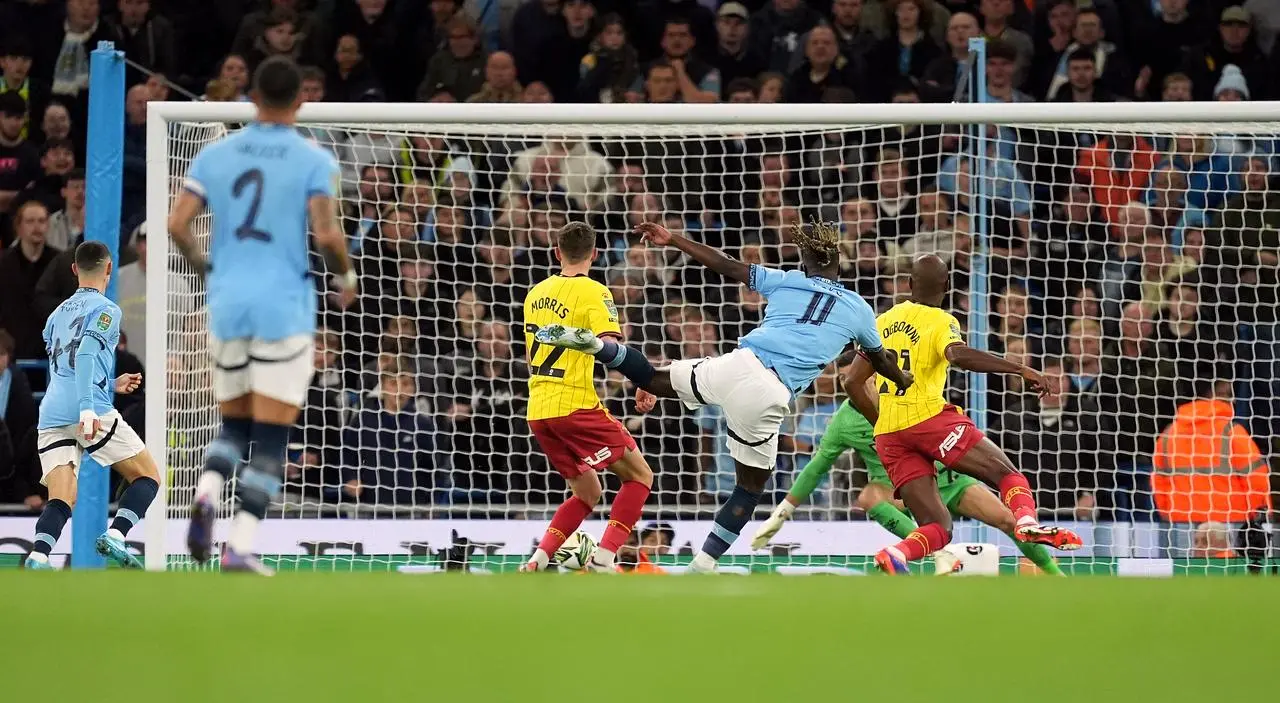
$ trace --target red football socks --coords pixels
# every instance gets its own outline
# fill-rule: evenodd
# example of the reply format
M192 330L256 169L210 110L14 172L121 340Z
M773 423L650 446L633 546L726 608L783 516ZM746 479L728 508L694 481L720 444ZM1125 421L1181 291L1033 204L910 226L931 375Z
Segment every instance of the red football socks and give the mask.
M539 545L539 549L548 555L552 555L592 512L594 508L575 496L570 496L557 510Z
M1004 477L1000 482L998 489L1002 501L1014 514L1016 520L1021 523L1029 519L1036 522L1036 506L1030 486L1024 475L1016 472Z
M911 561L920 559L946 546L950 541L950 534L937 523L931 523L919 527L892 548L898 550L906 560Z
M608 524L604 532L600 543L601 547L615 553L626 541L634 526L639 519L644 505L650 493L650 487L636 481L625 481L613 501Z

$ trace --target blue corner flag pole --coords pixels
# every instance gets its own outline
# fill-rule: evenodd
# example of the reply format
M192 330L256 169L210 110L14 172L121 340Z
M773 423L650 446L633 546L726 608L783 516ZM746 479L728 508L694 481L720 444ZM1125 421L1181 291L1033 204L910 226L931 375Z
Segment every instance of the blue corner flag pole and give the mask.
M103 242L112 254L113 274L106 292L107 298L117 302L114 272L119 270L119 257L124 137L125 64L123 52L116 50L111 42L100 42L91 55L86 177L86 205L85 240ZM76 569L99 569L105 567L105 559L96 553L95 540L107 528L108 508L109 472L86 454L82 460L72 530L71 566Z

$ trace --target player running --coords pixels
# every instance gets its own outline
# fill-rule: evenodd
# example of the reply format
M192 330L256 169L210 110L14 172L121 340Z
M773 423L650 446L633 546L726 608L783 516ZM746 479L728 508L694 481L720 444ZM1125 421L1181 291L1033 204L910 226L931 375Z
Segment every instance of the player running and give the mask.
M271 574L252 552L257 527L281 486L287 442L312 378L317 289L310 275L307 235L308 218L329 270L337 274L341 304L348 305L355 296L356 281L335 212L339 171L335 158L299 134L294 127L300 103L300 71L290 58L272 57L263 62L254 73L252 95L258 117L244 129L202 150L193 162L169 221L171 237L193 269L207 277L214 393L223 419L219 434L209 446L192 509L187 543L197 563L210 559L214 515L225 484L240 463L249 460L239 479L240 510L233 520L221 561L222 570ZM208 264L191 232L191 222L207 205L213 220Z
M24 562L25 569L50 569L49 557L72 513L77 491L78 471L82 450L103 466L112 468L129 482L108 530L96 539L96 551L125 568L142 568L141 562L128 551L124 538L145 513L158 492L158 468L142 441L114 408L108 388L120 335L121 309L104 295L114 266L106 245L90 241L79 244L74 253L73 271L78 278L79 289L52 312L42 332L49 359L49 384L39 410L37 445L42 469L41 483L47 487L49 499L36 523L33 549ZM114 391L123 394L131 393L141 385L141 374L125 374L114 379Z
M645 391L664 398L678 398L691 410L706 405L720 406L725 417L729 452L735 462L737 482L732 495L716 514L714 527L689 567L694 572L710 572L749 521L776 462L779 429L796 395L809 387L822 370L836 358L851 340L859 342L876 369L903 390L911 386L911 374L899 368L883 349L872 309L863 299L837 282L839 267L838 230L823 222L794 228L793 237L801 250L803 270L785 271L739 262L712 248L674 234L656 223L643 223L637 227L644 240L659 246L673 246L703 265L762 294L768 300L762 324L739 340L739 348L723 356L682 360L656 370L640 352L574 327L557 325L538 331L537 341L591 353L609 368L617 370Z
M873 425L846 400L832 418L823 433L817 450L793 483L788 494L754 535L752 549L762 549L792 516L796 507L802 504L824 479L837 459L848 450L855 450L867 469L868 482L858 495L857 504L877 523L902 540L918 527L893 496L893 488L883 463L875 452ZM992 492L972 477L954 472L935 462L939 495L951 514L978 520L1009 535L1023 554L1047 574L1063 575L1056 560L1044 545L1020 540L1014 537L1015 521L1013 514ZM943 549L933 554L939 573L951 573L959 561ZM851 359L840 369L846 378L852 367Z
M874 371L864 359L856 359L845 384L853 406L875 425L875 448L897 493L920 524L896 545L883 549L874 557L877 567L890 574L908 573L907 563L942 549L951 540L951 517L939 494L934 461L997 488L1002 501L1015 516L1013 535L1016 541L1044 544L1067 551L1081 547L1081 539L1068 529L1040 526L1029 483L1007 456L962 413L944 401L943 394L949 365L970 371L1021 375L1030 389L1043 395L1056 390L1040 372L966 345L956 318L940 307L948 291L948 270L942 259L930 254L914 260L911 275L911 298L881 315L876 321L887 349L920 380L917 385L905 391L892 391L885 382L878 386L879 403L868 382Z
M582 354L543 344L536 337L541 329L568 323L593 338L620 339L619 317L609 289L587 276L597 255L595 231L584 222L570 222L557 235L555 252L562 271L532 287L524 300L524 315L529 371L529 403L527 416L531 431L554 469L568 482L572 495L559 507L531 559L521 570L536 571L545 569L556 551L592 512L601 499L602 484L597 470L608 468L623 482L613 502L609 522L595 552L584 568L601 572L613 571L617 552L626 543L649 495L654 475L627 429L604 409L594 387L594 361ZM651 410L656 398L640 396L636 402L642 413Z

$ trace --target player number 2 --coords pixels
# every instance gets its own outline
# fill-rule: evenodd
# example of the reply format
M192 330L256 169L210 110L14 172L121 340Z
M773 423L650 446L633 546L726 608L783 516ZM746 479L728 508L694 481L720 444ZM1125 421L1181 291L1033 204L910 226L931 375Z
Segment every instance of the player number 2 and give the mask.
M565 351L564 347L553 347L541 364L537 364L535 360L542 345L535 338L529 351L530 372L534 375L544 376L554 378L563 378L565 374L565 369L553 368L555 363L559 360ZM537 325L526 322L525 331L531 335L536 334L539 329Z
M905 349L903 350L896 350L890 349L889 351L894 357L896 363L900 362L901 368L905 371L911 371L911 366L910 351ZM888 381L883 381L879 390L879 394L888 394L890 390ZM893 393L897 396L904 396L906 391L900 388Z
M235 235L238 240L251 239L267 242L271 241L271 235L267 232L256 227L256 221L262 202L265 182L263 172L256 167L242 172L234 181L232 190L234 197L240 198L246 189L253 187L252 199L245 219L235 230Z
M822 325L830 315L836 303L836 296L819 292L814 294L798 322L802 324Z

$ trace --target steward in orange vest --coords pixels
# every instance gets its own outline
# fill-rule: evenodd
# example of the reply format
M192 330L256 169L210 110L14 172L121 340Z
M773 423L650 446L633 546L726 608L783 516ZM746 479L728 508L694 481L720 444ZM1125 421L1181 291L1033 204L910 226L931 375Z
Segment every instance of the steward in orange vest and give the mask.
M1254 512L1270 503L1267 461L1244 427L1234 421L1230 382L1218 381L1209 385L1204 396L1180 406L1172 422L1161 434L1156 443L1152 483L1155 505L1165 519L1172 522L1210 522L1239 523L1247 521Z

